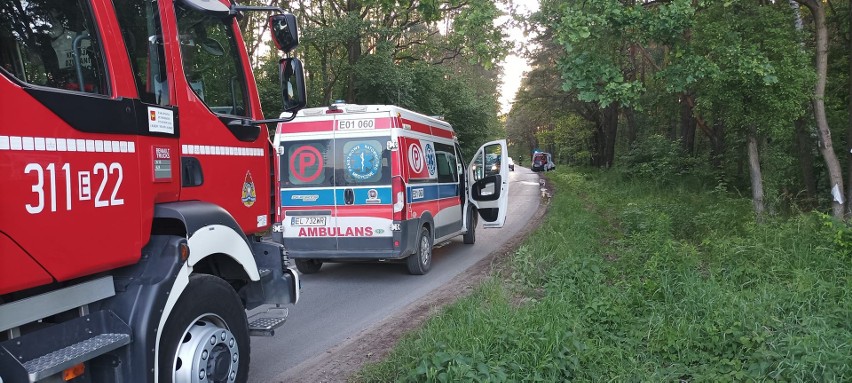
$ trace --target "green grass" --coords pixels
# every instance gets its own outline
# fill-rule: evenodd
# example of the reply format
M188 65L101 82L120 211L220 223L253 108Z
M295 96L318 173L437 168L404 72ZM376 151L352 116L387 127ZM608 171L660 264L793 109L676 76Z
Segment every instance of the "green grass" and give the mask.
M732 198L723 192L701 192L686 186L656 186L645 182L620 180L618 174L561 169L549 175L557 190L545 224L512 256L509 266L470 295L445 309L421 329L404 338L385 361L366 367L353 380L368 382L426 381L444 382L467 381L499 382L532 381L646 382L677 381L703 382L740 381L852 381L852 280L851 231L816 213L755 225L748 200Z

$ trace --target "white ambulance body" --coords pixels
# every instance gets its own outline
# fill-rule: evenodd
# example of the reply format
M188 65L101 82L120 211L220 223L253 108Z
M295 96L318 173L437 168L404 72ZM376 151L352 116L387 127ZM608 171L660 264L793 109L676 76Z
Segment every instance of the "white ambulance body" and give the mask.
M279 124L274 138L281 163L279 176L281 187L278 206L284 246L302 273L316 273L324 262L405 261L411 274L424 274L431 268L432 245L463 234L465 243L474 244L477 215L483 218L485 227L503 227L508 201L508 168L506 140L492 141L480 147L469 166L465 164L452 127L446 122L395 106L337 104L330 107L303 109L293 121Z

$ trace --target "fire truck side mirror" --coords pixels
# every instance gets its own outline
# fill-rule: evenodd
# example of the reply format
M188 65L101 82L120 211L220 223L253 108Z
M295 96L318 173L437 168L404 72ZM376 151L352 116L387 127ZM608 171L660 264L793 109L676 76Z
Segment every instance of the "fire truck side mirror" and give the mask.
M287 13L286 13L269 16L269 28L272 33L272 37L278 49L285 52L289 52L297 47L299 42L296 17L293 14Z
M283 110L291 113L295 113L306 105L306 93L304 72L302 64L300 60L296 58L286 58L279 61L279 72L283 98Z

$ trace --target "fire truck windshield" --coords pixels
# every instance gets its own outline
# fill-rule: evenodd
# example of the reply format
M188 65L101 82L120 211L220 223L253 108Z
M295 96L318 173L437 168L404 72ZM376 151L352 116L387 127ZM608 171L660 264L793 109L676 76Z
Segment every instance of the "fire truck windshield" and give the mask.
M2 0L0 4L0 68L17 79L31 84L66 90L103 94L109 94L107 83L107 74L100 45L100 40L90 9L89 2L84 0L65 1L59 0Z
M183 68L189 85L199 98L214 112L218 114L241 116L249 116L246 87L246 80L242 67L236 38L233 17L221 18L214 14L204 13L176 3L176 10Z

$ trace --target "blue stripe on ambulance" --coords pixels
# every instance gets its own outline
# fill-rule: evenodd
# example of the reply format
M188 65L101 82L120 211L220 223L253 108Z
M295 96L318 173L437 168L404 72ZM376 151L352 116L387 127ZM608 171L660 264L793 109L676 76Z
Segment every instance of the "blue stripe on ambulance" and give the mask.
M451 184L440 184L416 185L408 186L407 195L408 203L414 203L430 201L458 196L458 184L455 183Z
M337 187L339 188L315 189L287 189L281 190L281 196L282 206L289 207L334 206L335 202L335 193L338 202L341 206L345 200L345 187ZM392 191L390 186L385 187L369 187L351 188L354 193L354 205L388 205L392 203ZM375 198L370 198L370 190L375 190L376 194Z
M334 189L286 189L281 191L281 200L282 206L334 206Z
M354 192L354 205L358 206L365 205L381 205L385 204L389 205L392 204L392 189L389 185L385 187L367 187L351 188ZM337 201L345 201L345 187L340 187L336 188ZM376 198L370 198L369 195L370 190L376 190L377 194Z

